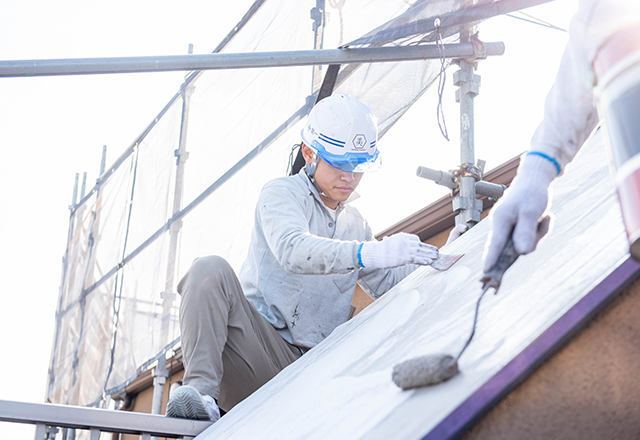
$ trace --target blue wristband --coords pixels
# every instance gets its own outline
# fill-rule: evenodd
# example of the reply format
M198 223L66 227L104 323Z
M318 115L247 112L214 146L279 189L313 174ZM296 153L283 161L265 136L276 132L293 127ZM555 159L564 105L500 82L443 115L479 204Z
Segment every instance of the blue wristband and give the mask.
M363 263L361 258L361 254L362 248L364 243L361 243L358 249L357 257L358 257L359 264L360 264L362 268L366 268L365 267Z
M560 174L561 170L561 168L557 160L550 156L544 153L536 151L530 151L525 154L527 155L537 155L542 157L550 161L555 165L557 172L558 176Z

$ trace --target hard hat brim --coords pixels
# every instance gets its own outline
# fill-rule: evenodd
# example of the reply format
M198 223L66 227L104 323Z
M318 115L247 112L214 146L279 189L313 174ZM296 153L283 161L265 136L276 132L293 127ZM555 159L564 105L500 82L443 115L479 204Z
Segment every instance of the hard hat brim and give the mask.
M314 141L311 147L315 150L319 157L333 167L346 172L351 172L360 173L376 171L381 167L381 156L380 151L376 149L375 153L373 155L354 153L348 153L344 155L334 155L329 153L321 147L318 143Z

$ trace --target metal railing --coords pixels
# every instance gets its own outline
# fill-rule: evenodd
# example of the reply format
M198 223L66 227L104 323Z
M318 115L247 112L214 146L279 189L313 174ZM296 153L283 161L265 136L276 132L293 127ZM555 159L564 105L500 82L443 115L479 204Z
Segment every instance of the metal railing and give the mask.
M90 430L90 440L99 440L101 431L139 435L142 440L149 440L151 436L160 437L180 438L190 440L210 426L212 422L183 419L170 418L159 415L62 405L30 403L0 400L0 421L19 423L36 424L35 440L44 440L48 427L54 427Z

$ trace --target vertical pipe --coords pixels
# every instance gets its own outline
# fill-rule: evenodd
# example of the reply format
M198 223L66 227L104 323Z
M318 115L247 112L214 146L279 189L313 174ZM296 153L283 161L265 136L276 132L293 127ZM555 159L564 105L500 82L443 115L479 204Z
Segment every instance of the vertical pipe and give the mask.
M470 91L466 90L469 83L473 82L474 72L474 68L472 64L460 59L460 70L461 74L465 79L461 91L459 100L460 104L460 153L461 163L475 163L474 138L474 95ZM466 40L468 42L468 32L464 32Z
M474 138L474 95L467 90L468 86L473 80L474 70L473 65L461 59L460 64L460 70L466 79L465 85L461 88L460 99L460 160L461 164L475 164ZM467 201L467 209L473 209L476 197L475 188L475 181L474 177L468 176L460 178L460 196ZM470 37L468 29L460 33L461 38L461 42L469 42ZM464 222L467 223L472 219L472 215L463 215Z
M460 70L454 73L454 82L459 88L456 92L456 99L460 105L460 159L461 165L474 165L475 161L474 130L474 99L479 90L480 77L474 73L474 64L463 60L459 60ZM480 201L476 200L475 177L462 175L459 179L460 183L460 192L454 203L454 209L459 213L456 217L456 225L461 223L472 226L479 222L482 209ZM460 32L460 43L469 43L474 29L471 28Z
M171 316L171 307L173 306L175 298L175 277L178 239L182 224L181 220L172 223L169 231L170 235L165 285L162 300L163 313L161 327L161 339L163 346L168 342L168 334ZM188 157L188 152L186 152L188 124L190 104L190 97L193 92L193 85L189 83L185 83L182 92L183 103L180 135L178 148L175 152L176 160L176 171L172 211L172 216L181 210L182 204L184 173L185 163Z
M80 200L81 200L84 198L86 190L86 184L87 174L85 171L83 174L83 177L81 189Z
M164 355L159 358L157 367L153 369L153 382L154 388L152 402L152 414L161 414L164 386L166 382L166 377L168 376L166 366L166 359Z
M179 220L172 223L169 231L170 236L165 284L165 288L161 295L162 303L161 333L160 338L161 343L164 347L168 342L168 336L171 318L171 309L175 301L175 295L174 290L177 254L178 239L183 221ZM181 210L182 204L184 169L188 154L186 150L188 121L189 117L190 97L193 92L193 83L186 81L181 90L183 103L179 144L178 149L173 152L176 157L176 172L172 212L172 216ZM154 388L152 414L161 414L162 398L165 383L168 376L165 364L166 360L162 357L158 362L158 366L154 371Z
M62 319L62 309L68 278L67 273L69 270L70 248L70 244L75 233L75 227L78 222L81 222L81 215L76 215L75 208L70 206L71 215L70 213L66 247L62 262L62 271L59 292L58 304L55 317L55 329L54 338L48 375L48 380L46 396L47 400L50 400L54 388L56 376L55 361L58 349L58 343L60 339L60 334Z
M75 180L72 198L72 202L69 208L74 209L76 205L77 199L78 187L79 177L79 173L75 173Z
M106 158L107 146L103 144L103 148L102 155L100 169L99 178L96 180L99 181L99 179L104 173L106 165Z
M100 440L100 431L98 428L92 427L90 430L90 440Z
M44 440L46 435L46 425L43 423L36 423L36 425L35 440Z
M310 10L310 16L314 21L311 29L314 31L314 49L318 50L323 48L323 42L325 22L326 22L325 0L316 0L316 6ZM312 72L312 87L311 94L313 95L320 87L322 83L323 77L322 71L324 67L321 65L314 65Z

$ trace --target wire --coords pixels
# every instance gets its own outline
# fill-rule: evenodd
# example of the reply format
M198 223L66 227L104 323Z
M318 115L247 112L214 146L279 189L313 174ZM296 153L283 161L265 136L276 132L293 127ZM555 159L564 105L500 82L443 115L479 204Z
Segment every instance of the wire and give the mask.
M124 264L131 223L132 211L134 204L134 197L136 186L138 165L139 159L140 146L138 143L135 147L131 165L132 176L128 207L126 226L123 244L122 245L122 257L119 269L115 275L113 303L113 319L112 324L113 326L110 353L109 367L102 391L103 395L103 401L107 394L106 391L113 369L115 362L115 355L117 342L119 337L118 332L120 326L119 317L121 309L124 280L125 264ZM121 280L118 286L118 276Z
M561 28L550 23L541 19L535 17L529 14L522 11L518 11L520 14L528 17L539 22L547 25L556 29L561 30L565 32L567 32L567 30L563 28Z
M531 18L531 20L521 17L516 16L512 14L505 14L506 16L527 22L545 27L556 30L564 32L568 32L567 30L551 24L542 20L536 18L528 14L521 12L523 11L517 11L521 14Z
M437 45L440 61L440 69L438 87L437 121L441 132L444 138L449 141L448 133L445 120L442 103L442 98L446 81L446 67L445 65L446 61L444 55L444 45L440 31L440 20L436 18L435 25L435 29L437 34L436 47Z

